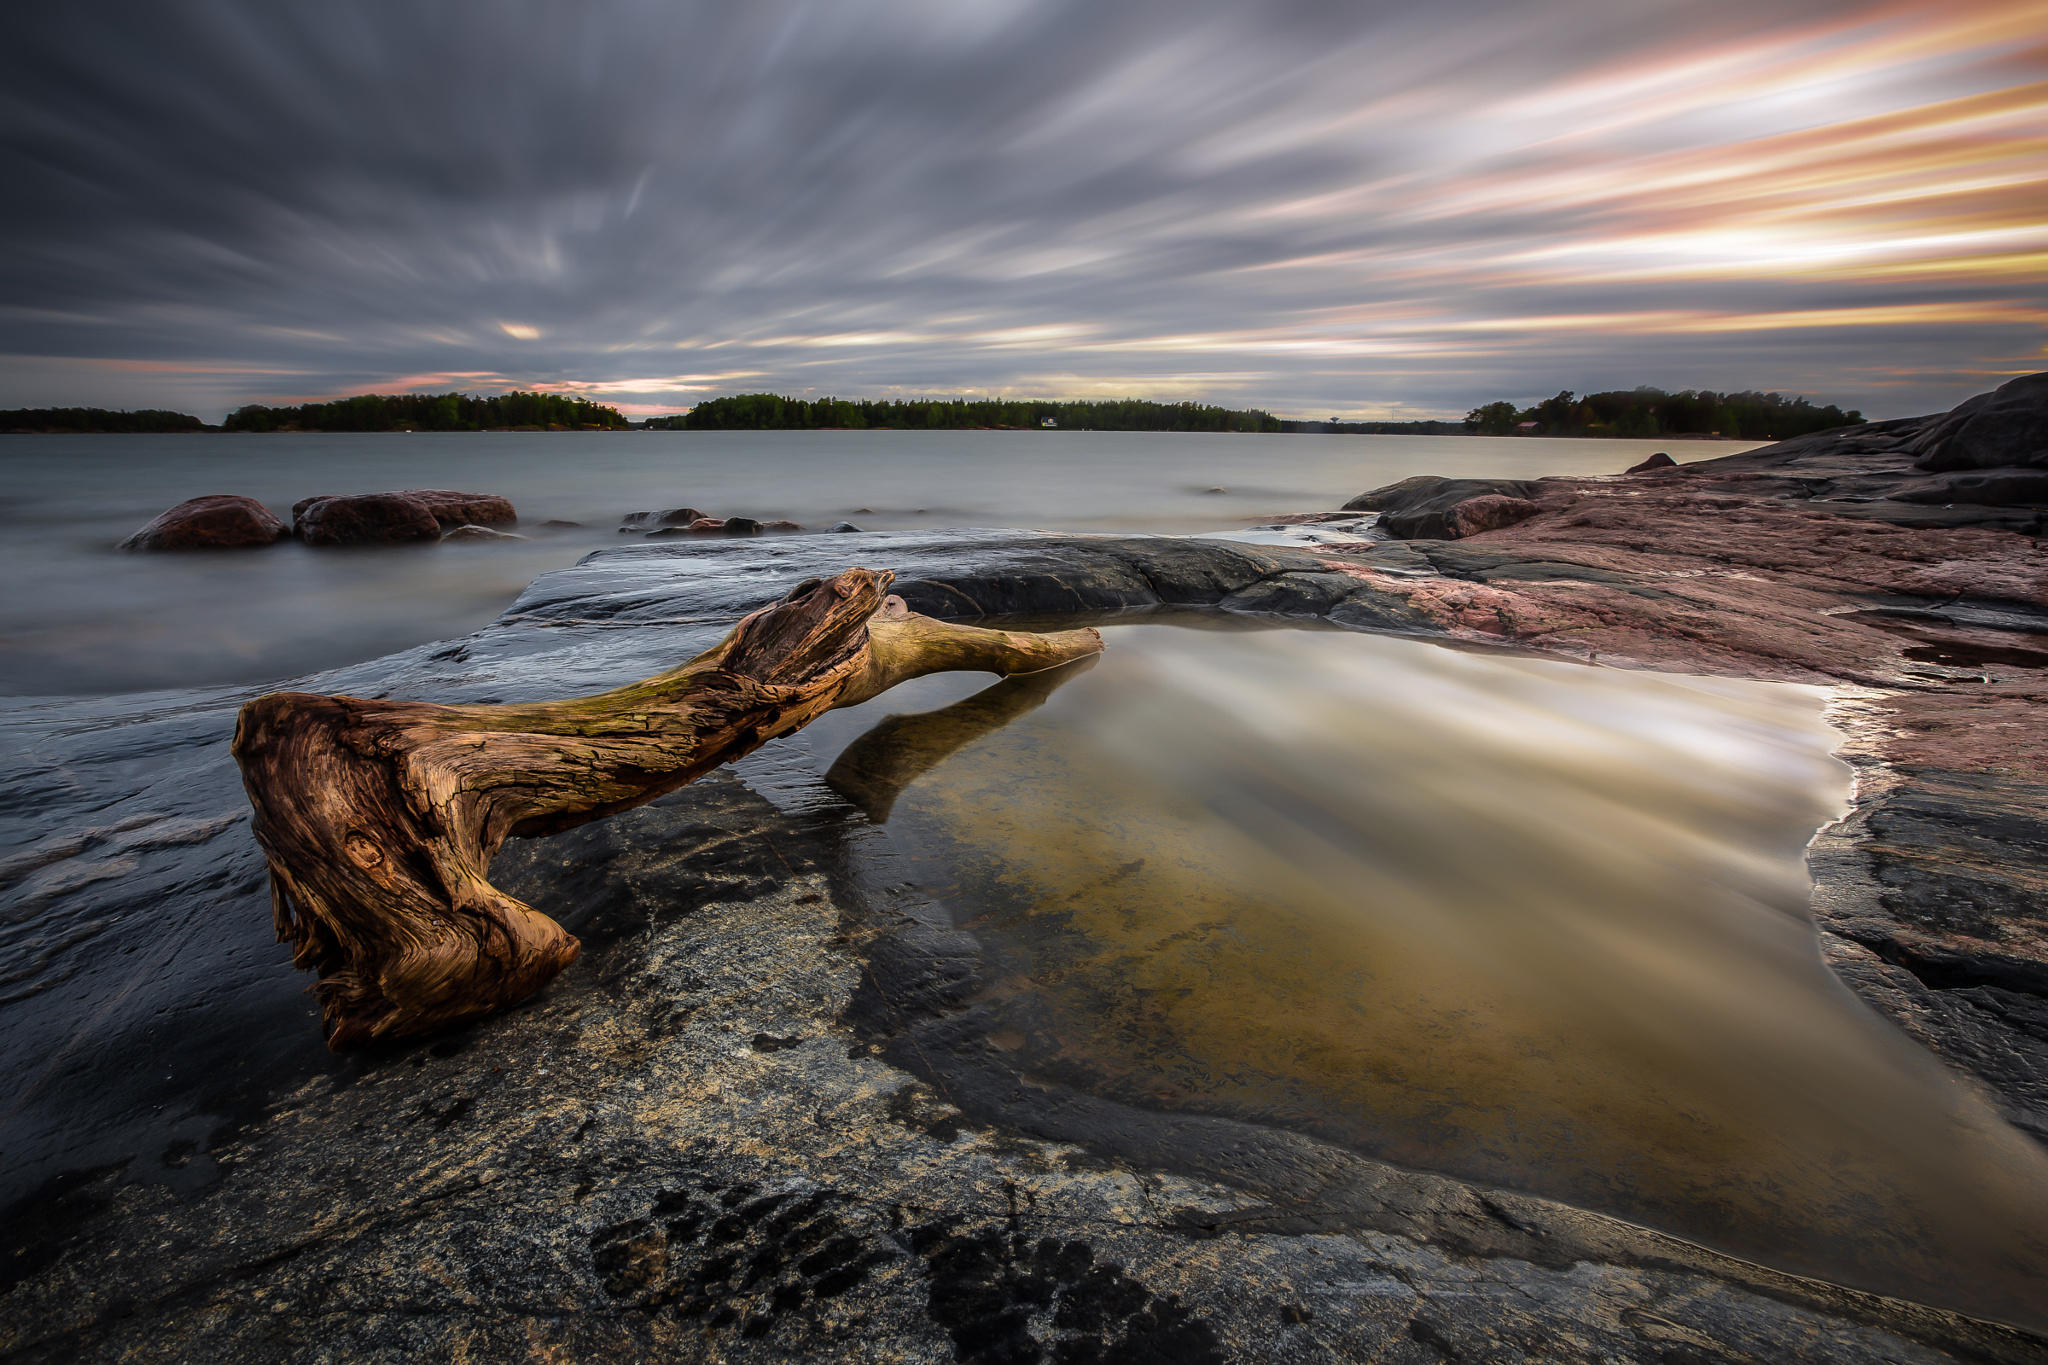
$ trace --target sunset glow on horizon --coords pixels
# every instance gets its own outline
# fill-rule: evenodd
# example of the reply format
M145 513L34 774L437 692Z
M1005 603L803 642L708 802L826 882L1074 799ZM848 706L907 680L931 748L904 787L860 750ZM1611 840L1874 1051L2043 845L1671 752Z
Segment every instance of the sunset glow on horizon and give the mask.
M663 412L740 388L880 397L940 393L1197 397L1295 415L1454 416L1481 400L1630 385L1781 389L1887 416L1938 408L2048 364L2048 1L1829 5L1786 19L1764 6L1579 2L1533 11L1463 6L1361 19L1307 8L1156 7L1148 24L1049 3L959 17L918 6L767 5L745 15L636 4L597 6L559 45L542 24L427 25L404 43L322 12L220 11L209 21L142 10L119 35L71 12L32 20L0 93L9 179L0 404L91 403L202 410L374 390L542 388Z

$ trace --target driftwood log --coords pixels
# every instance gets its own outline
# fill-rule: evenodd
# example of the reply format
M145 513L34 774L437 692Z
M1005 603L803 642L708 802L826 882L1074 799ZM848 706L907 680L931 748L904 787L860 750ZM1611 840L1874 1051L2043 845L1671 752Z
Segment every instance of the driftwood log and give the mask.
M490 858L508 837L548 835L655 799L837 707L855 705L911 678L947 670L1032 673L1100 652L1100 636L1088 629L1031 635L943 623L911 612L885 592L894 575L858 568L800 585L779 602L745 617L721 643L676 668L601 695L517 705L450 705L285 692L261 696L242 707L233 746L254 811L254 830L268 861L278 939L294 945L294 965L316 971L326 1041L334 1050L425 1032L507 1007L544 985L577 957L579 941L548 917L489 884Z

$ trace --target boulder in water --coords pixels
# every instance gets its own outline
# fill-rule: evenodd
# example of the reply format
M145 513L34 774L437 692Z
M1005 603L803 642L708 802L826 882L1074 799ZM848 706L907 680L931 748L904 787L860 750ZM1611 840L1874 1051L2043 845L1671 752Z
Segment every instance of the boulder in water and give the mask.
M762 534L766 528L762 522L743 516L735 516L725 520L720 530L725 536L753 536Z
M1652 472L1663 469L1677 467L1677 462L1666 452L1659 451L1651 455L1639 463L1624 470L1625 476Z
M445 541L491 540L510 541L521 541L527 538L518 534L496 530L489 527L472 524L463 524L448 531L440 537Z
M444 529L466 525L493 526L517 523L518 518L513 504L503 496L441 489L410 489L401 491L399 495L417 500L426 506Z
M442 525L428 504L406 493L387 492L366 494L322 496L306 499L294 505L294 532L309 546L331 546L439 540Z
M850 522L841 521L828 528L828 533L860 533L862 529Z
M206 495L186 500L157 516L119 544L122 549L159 551L258 547L272 544L291 535L291 528L257 500L242 495Z

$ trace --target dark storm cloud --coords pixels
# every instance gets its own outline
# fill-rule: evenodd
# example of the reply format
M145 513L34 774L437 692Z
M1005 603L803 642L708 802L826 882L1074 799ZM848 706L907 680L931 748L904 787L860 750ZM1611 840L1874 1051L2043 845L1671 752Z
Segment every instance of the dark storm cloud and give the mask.
M0 353L11 355L0 402L162 402L216 411L237 402L378 388L555 385L666 409L729 390L1132 392L1262 403L1283 411L1454 410L1485 397L1637 381L1794 387L1880 409L1927 407L1984 386L1988 370L2038 367L2040 233L2007 164L2032 105L2019 101L2026 5L1992 4L1909 22L1811 6L1789 22L1778 4L1585 1L1547 6L1036 2L1032 3L270 3L84 4L31 13L0 60Z

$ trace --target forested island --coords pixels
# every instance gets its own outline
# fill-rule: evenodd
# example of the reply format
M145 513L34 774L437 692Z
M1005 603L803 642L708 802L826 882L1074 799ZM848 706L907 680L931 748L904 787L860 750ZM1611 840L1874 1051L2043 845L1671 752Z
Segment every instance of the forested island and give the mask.
M1520 408L1508 401L1498 401L1470 410L1461 429L1473 434L1653 438L1661 436L1719 437L1757 441L1774 441L1864 422L1861 411L1814 405L1804 398L1749 391L1726 393L1688 389L1673 394L1647 385L1630 390L1596 393L1580 397L1567 390L1530 407Z
M198 417L183 413L160 410L115 411L90 407L0 410L0 431L12 434L126 434L205 431L210 429Z
M1056 428L1090 430L1191 432L1278 432L1284 429L1282 421L1259 409L1235 410L1191 402L1167 404L1138 399L1061 401L996 399L846 400L831 397L807 400L763 392L705 400L683 415L648 420L648 427L671 430L874 428L901 429Z
M333 432L476 431L489 429L580 430L623 430L633 425L617 409L581 398L514 390L487 398L456 394L361 395L329 402L283 407L247 405L228 415L220 430L231 432L315 431Z

